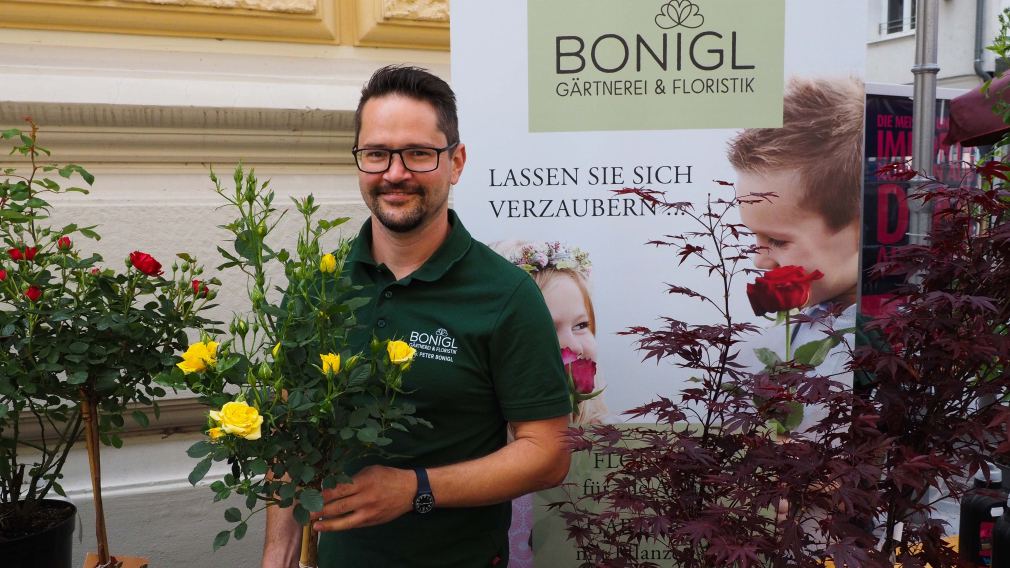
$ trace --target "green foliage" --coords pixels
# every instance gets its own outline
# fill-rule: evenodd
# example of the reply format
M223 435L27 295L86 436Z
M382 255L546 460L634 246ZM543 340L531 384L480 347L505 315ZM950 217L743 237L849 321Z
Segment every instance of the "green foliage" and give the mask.
M124 414L130 412L134 422L147 426L148 415L127 409L133 403L150 405L166 391L152 381L154 376L174 366L174 352L186 343L186 329L206 323L198 314L213 299L213 293L197 298L190 283L202 270L194 261L172 267L171 278L143 273L128 264L125 273L104 265L101 255L87 253L73 241L100 238L94 227L48 225L53 198L69 192L88 193L82 188L61 186L61 179L79 178L90 186L95 178L81 166L39 163L50 152L37 145L37 126L30 122L30 132L12 129L0 132L0 139L14 143L10 152L24 164L4 170L0 183L0 360L0 502L16 502L17 518L0 521L0 530L23 522L50 490L62 493L59 482L68 452L82 432L82 405L97 404L101 442L118 448L123 443L117 433L125 425ZM20 428L24 419L38 425L45 434L38 440L25 440Z
M217 502L235 494L243 496L250 516L268 506L292 507L295 518L303 523L323 507L322 490L349 480L348 467L365 456L382 453L393 431L430 424L414 416L414 407L396 400L409 363L392 363L387 349L390 342L373 340L363 354L350 351L347 336L358 325L353 311L366 303L343 270L351 242L342 240L333 253L325 253L320 241L347 219L315 220L319 207L312 196L292 201L302 221L294 252L272 246L269 239L284 214L274 206L275 193L240 166L234 172L234 190L226 191L213 171L211 177L217 192L235 214L235 219L223 226L231 235L230 242L217 248L223 259L218 269L241 271L246 277L252 312L234 317L220 343L207 336L182 357L193 366L173 369L159 378L165 385L192 390L213 411L208 422L210 439L193 445L187 454L199 460L189 479L194 484L203 479L212 462L226 462L231 473L210 485ZM226 545L232 531L237 540L246 533L246 521L235 507L225 511L225 519L237 526L216 536L214 548ZM285 283L275 285L268 276L272 262L282 265ZM197 356L209 349L215 353L213 362ZM323 355L341 362L331 367L324 363ZM242 409L237 420L228 413L235 408Z

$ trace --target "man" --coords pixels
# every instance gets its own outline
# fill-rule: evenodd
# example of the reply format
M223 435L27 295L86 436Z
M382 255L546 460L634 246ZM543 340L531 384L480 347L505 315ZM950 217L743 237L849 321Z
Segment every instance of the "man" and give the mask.
M314 517L320 540L320 567L409 566L507 566L510 498L559 484L568 471L569 457L563 438L571 408L554 327L539 290L527 274L471 238L448 204L449 188L458 181L466 161L466 148L459 140L454 94L445 82L423 70L409 67L389 67L377 70L363 90L356 114L355 154L362 196L371 213L353 246L345 268L373 301L355 314L365 329L352 339L351 349L361 349L371 337L404 339L418 351L403 383L417 416L431 421L433 428L417 427L396 437L388 450L393 457L372 460L353 475L353 482L324 492L325 509ZM263 568L294 567L300 530L288 510L269 509ZM515 441L505 445L507 425L512 427Z

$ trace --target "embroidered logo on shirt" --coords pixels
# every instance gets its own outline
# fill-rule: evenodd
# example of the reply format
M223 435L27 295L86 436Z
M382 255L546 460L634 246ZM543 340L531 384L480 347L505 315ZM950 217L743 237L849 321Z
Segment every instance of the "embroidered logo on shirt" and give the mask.
M435 332L427 332L411 331L408 342L416 351L416 356L426 359L430 359L452 363L458 350L456 339L450 335L446 329L442 328L438 328Z

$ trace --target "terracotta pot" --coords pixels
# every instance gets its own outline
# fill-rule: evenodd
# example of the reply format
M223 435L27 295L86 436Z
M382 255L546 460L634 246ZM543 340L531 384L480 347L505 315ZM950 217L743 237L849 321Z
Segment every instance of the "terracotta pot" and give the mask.
M72 536L74 529L77 508L72 504L64 501L46 499L42 501L42 510L54 519L54 523L39 532L6 540L0 537L0 556L4 568L73 568L72 557L73 543ZM0 505L0 517L4 511L4 506Z

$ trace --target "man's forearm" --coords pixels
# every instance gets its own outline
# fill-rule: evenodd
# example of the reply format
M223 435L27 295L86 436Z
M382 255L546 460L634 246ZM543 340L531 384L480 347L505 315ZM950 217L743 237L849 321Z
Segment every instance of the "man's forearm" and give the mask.
M548 433L524 431L522 424L517 428L515 441L488 456L452 465L429 469L428 473L437 507L461 507L480 506L500 503L531 492L556 486L563 481L570 465L570 453L564 441L568 421L567 416L549 422Z

